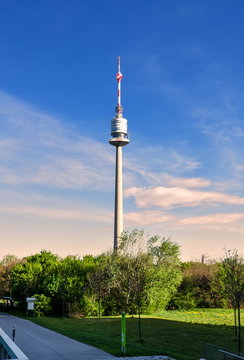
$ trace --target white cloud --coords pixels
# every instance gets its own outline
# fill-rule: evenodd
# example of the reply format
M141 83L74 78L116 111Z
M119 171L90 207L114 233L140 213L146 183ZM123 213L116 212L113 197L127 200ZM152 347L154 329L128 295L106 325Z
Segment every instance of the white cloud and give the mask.
M242 220L244 220L244 214L240 213L224 214L219 213L221 214L213 214L202 216L191 217L178 220L178 224L181 225L188 225L186 226L193 225L213 225L228 224L238 222Z
M173 187L171 188L163 187L143 188L137 187L133 187L125 190L125 197L134 197L137 205L140 208L144 208L158 206L164 208L182 207L185 206L189 207L202 205L205 204L223 203L227 204L240 205L244 204L244 198L239 197L217 192L205 191L193 190L181 187Z
M158 223L164 223L170 221L174 219L174 216L171 215L157 210L147 210L149 211L134 212L130 212L125 214L124 218L125 218L126 225L134 226L136 227L140 227L142 223L144 226L153 224Z
M96 222L111 223L113 217L112 213L108 211L100 210L93 209L93 211L88 211L86 207L86 209L70 209L50 208L52 207L47 208L38 206L14 206L10 207L8 206L0 205L0 213L15 215L28 217L28 218L32 217L59 220L65 221L66 220L76 220L83 221Z
M99 143L98 141L77 135L74 129L70 128L67 129L64 124L57 119L33 108L27 104L21 102L12 97L0 91L0 153L0 182L7 184L37 184L54 187L80 189L86 188L93 189L109 189L113 183L113 171L114 153L108 144Z
M159 173L163 168L165 173L176 173L174 172L184 173L187 171L192 171L198 168L200 164L197 159L193 156L189 156L185 155L182 149L174 147L152 146L147 146L143 147L135 145L133 149L133 153L128 148L129 157L125 165L126 168L132 171L135 171L143 175L146 170L146 172L155 171L157 168Z
M209 180L201 178L182 178L169 176L167 184L170 186L180 186L188 188L202 188L207 187L211 185L211 183Z
M0 91L0 182L7 184L26 184L43 185L49 187L80 190L85 189L93 189L108 190L112 189L114 181L114 150L106 143L102 143L90 138L78 135L73 128L69 127L58 119L28 105ZM183 184L187 187L208 186L208 180L195 178L187 179L174 177L168 173L192 171L200 165L195 158L184 155L182 151L161 146L146 146L142 149L134 146L132 150L126 151L126 160L124 164L124 182L126 186L132 186L139 183L144 183L148 185L166 185ZM164 168L164 173L159 171Z
M143 225L144 229L146 227L150 232L155 231L170 234L177 232L183 233L195 231L209 231L229 233L235 233L239 236L244 233L244 213L219 213L197 216L191 216L183 217L182 214L172 214L158 210L147 210L143 211L125 213L125 222L126 228L131 227L139 228Z
M221 175L223 180L231 176L232 180L236 180L236 187L244 178L243 158L244 154L244 144L243 140L244 136L242 105L242 100L228 84L224 83L213 96L213 101L208 103L202 104L195 102L191 109L191 116L197 119L200 131L202 132L208 141L211 152L207 151L208 154L214 162L215 168L212 170Z
M150 186L154 186L159 185L166 186L193 188L201 188L208 187L212 184L211 181L203 178L198 177L194 178L180 177L173 176L167 173L157 172L143 171L145 172L141 172L141 173L146 181Z

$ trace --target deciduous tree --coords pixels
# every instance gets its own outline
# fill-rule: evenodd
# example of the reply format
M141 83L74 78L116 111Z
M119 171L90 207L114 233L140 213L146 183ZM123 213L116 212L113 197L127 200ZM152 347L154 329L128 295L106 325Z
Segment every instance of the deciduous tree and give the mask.
M237 312L238 332L237 336L238 340L238 348L239 354L241 351L241 317L240 313L241 307L244 301L244 258L239 255L237 250L230 251L230 250L226 252L226 256L223 262L223 275L224 287L227 295L234 309L235 325L236 323L236 314Z

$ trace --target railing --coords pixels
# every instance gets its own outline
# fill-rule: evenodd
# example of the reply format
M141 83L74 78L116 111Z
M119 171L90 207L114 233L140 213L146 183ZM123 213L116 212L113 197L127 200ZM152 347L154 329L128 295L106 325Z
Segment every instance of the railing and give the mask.
M0 327L0 358L1 360L5 359L22 360L29 360L27 357L18 347L7 335Z
M243 360L244 358L243 356L240 356L223 350L219 350L219 360Z
M244 360L244 356L242 354L240 355L235 354L220 348L217 346L211 344L205 343L204 344L204 360Z

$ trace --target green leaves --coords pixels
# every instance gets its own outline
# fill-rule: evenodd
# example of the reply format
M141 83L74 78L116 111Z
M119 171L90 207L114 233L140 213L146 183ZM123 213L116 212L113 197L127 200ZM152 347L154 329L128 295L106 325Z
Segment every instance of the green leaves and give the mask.
M141 230L135 229L130 232L123 232L118 251L102 254L97 257L89 255L80 258L76 256L68 256L62 259L48 251L44 250L39 253L26 257L19 263L13 266L11 274L11 287L15 298L25 304L25 298L33 294L42 295L50 299L50 304L53 312L71 316L80 314L84 315L119 314L122 310L132 314L140 311L149 312L164 308L176 290L181 278L179 255L179 247L168 239L157 236L150 237Z
M35 301L34 310L37 317L40 317L45 315L49 313L52 309L50 302L51 302L51 299L43 294L36 294L33 296L36 300Z

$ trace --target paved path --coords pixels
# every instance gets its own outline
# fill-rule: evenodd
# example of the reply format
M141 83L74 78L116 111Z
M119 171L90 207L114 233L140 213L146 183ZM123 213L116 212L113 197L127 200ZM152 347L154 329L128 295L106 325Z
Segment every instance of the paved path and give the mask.
M30 360L95 360L115 358L110 354L91 346L82 343L35 324L30 321L12 316L7 314L0 313L0 326L7 334L12 339L12 328L15 327L16 331L15 342L16 344Z

